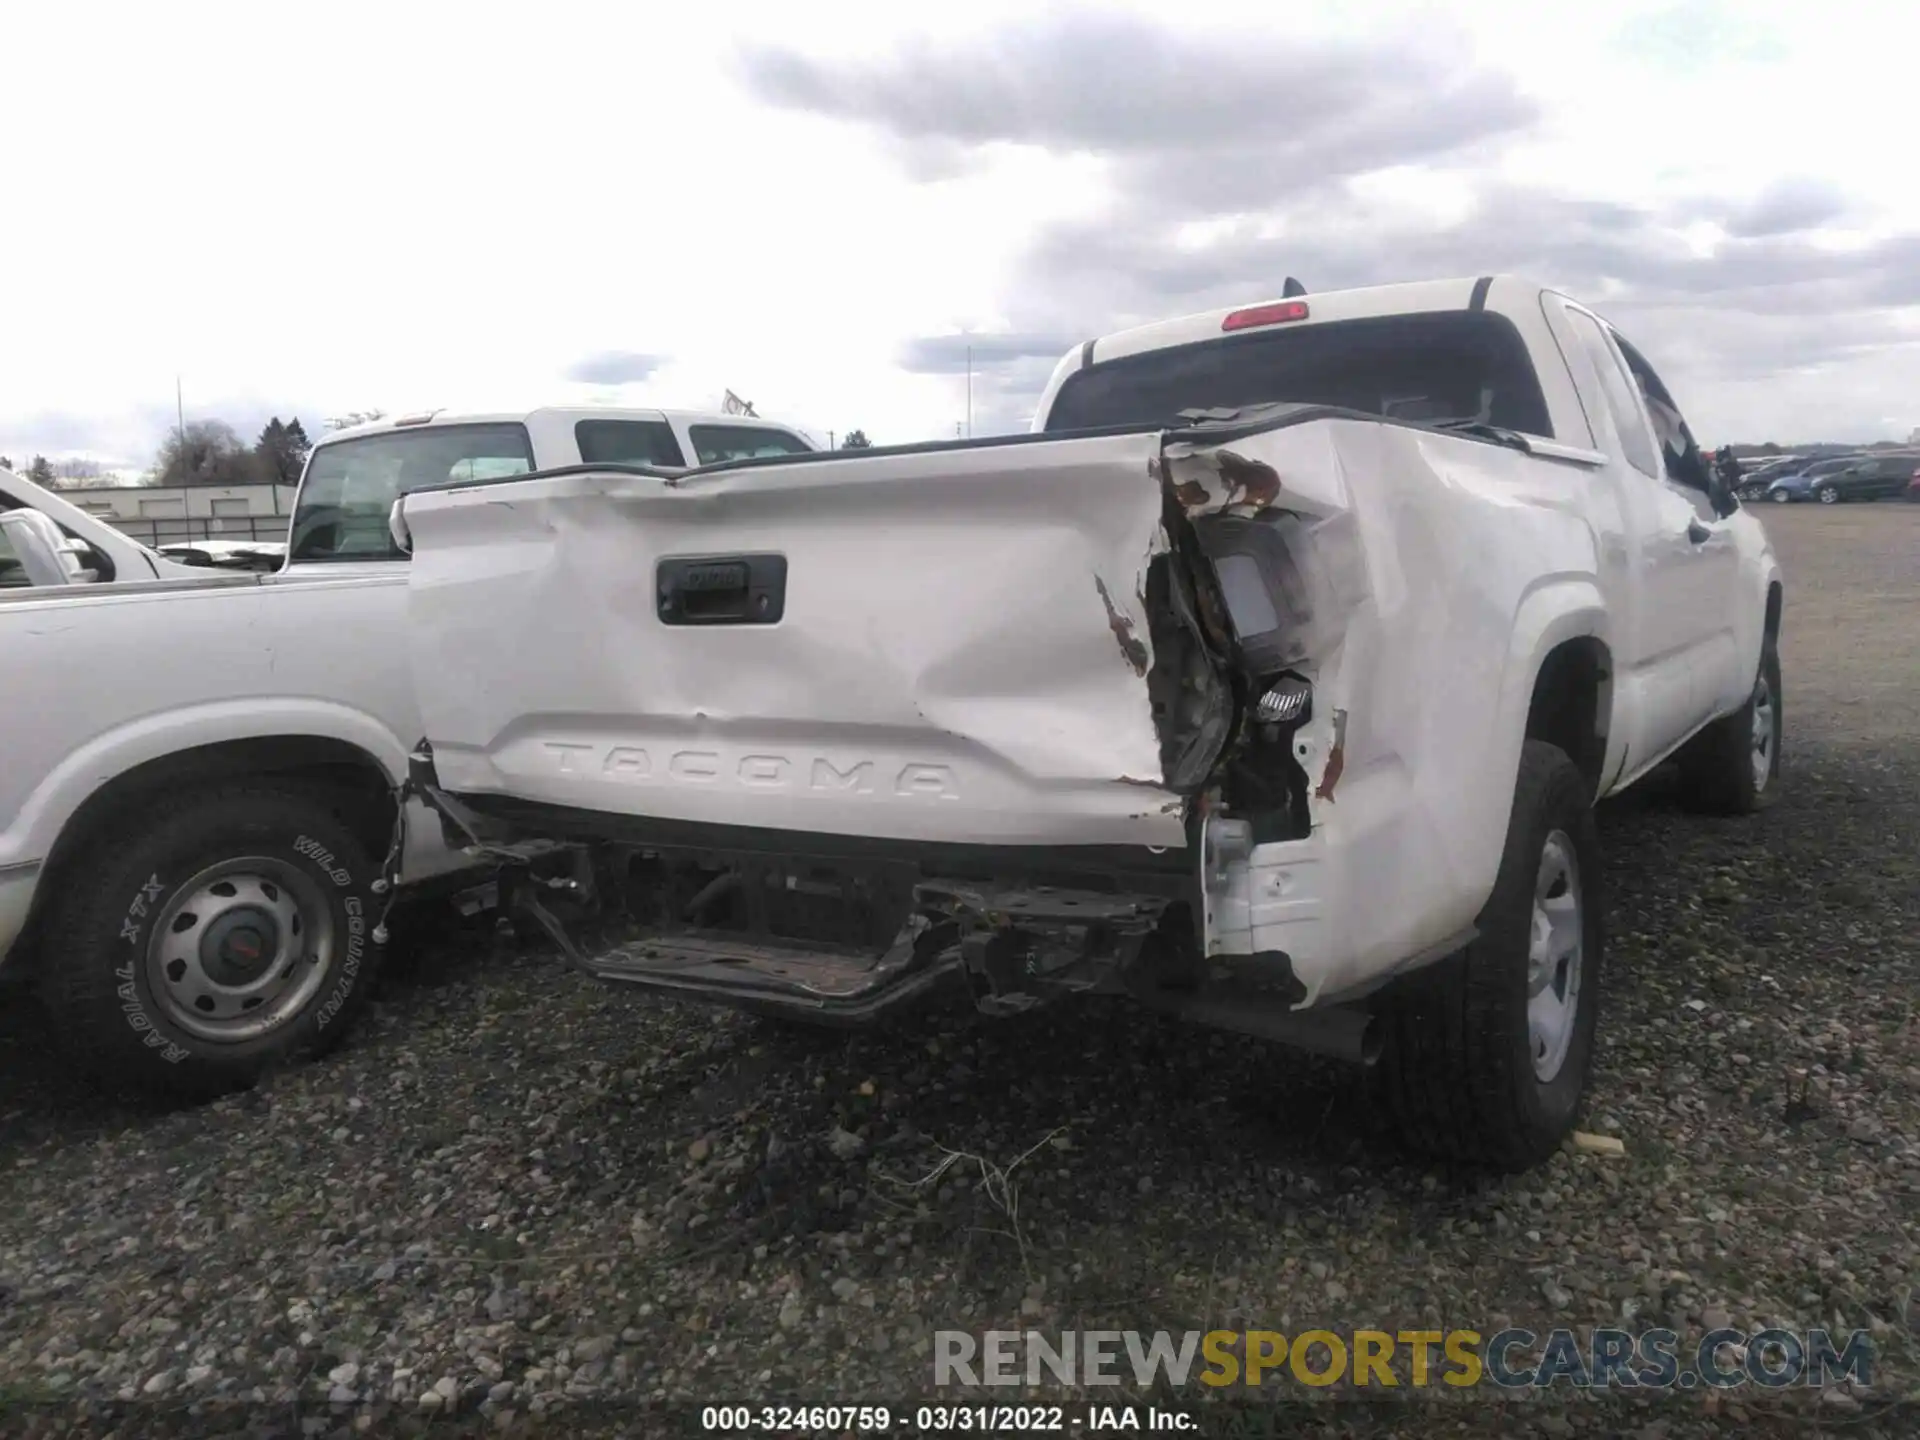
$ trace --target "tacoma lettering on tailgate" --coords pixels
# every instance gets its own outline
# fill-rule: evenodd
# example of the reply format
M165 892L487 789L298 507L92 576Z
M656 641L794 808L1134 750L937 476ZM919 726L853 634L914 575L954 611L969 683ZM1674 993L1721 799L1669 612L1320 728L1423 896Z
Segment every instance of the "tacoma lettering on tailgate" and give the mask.
M908 761L897 767L872 760L842 762L823 756L795 757L773 753L751 753L732 759L715 750L689 749L654 753L637 746L600 747L586 742L542 742L556 770L568 774L595 774L629 782L698 785L727 784L749 789L868 795L880 793L907 798L959 799L959 791L953 769L943 764Z

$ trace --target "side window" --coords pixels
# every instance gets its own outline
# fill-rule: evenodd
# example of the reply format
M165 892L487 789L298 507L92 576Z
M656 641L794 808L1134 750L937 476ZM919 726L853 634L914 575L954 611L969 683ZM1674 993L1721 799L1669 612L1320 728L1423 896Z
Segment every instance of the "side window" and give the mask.
M0 530L0 589L25 587L30 583L6 533Z
M288 558L298 562L405 560L387 528L393 502L401 495L426 486L453 482L505 478L532 472L533 456L525 427L517 423L444 426L392 431L318 446L312 453L296 505Z
M1665 479L1682 486L1702 492L1711 490L1711 473L1706 459L1672 395L1644 356L1618 332L1609 329L1607 333L1627 365L1655 427Z
M30 585L23 565L8 536L0 530L0 588L18 588ZM115 569L110 558L68 527L61 525L61 532L70 540L80 541L85 548L80 560L83 567L94 570L97 581L108 582L115 578ZM0 512L26 507L5 492L0 490Z
M1573 335L1590 362L1610 414L1624 458L1639 472L1653 478L1661 478L1661 469L1646 428L1638 389L1625 365L1615 351L1600 323L1588 313L1569 306L1564 312Z
M690 427L690 435L699 463L705 465L740 459L810 453L809 447L798 437L786 431L770 427L711 425L696 424Z
M685 467L682 450L670 426L665 421L642 421L598 419L577 421L575 435L582 461L589 464Z

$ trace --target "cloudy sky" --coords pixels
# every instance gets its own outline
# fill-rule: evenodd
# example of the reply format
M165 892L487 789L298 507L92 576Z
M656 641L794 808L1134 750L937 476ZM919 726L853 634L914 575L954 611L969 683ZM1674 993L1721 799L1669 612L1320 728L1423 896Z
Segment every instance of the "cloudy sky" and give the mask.
M177 374L190 418L219 416L250 432L275 411L308 422L357 408L515 408L565 399L713 407L726 386L819 435L858 426L882 444L950 435L966 418L966 347L973 346L975 433L1023 427L1052 361L1080 338L1146 319L1274 295L1288 273L1316 289L1512 268L1594 302L1659 365L1704 440L1878 439L1920 427L1920 164L1912 147L1920 9L1884 4L1688 0L1567 7L1517 0L1293 6L1271 0L787 4L474 6L415 3L89 4L10 6L0 24L10 114L0 152L6 207L0 450L143 463L172 421Z

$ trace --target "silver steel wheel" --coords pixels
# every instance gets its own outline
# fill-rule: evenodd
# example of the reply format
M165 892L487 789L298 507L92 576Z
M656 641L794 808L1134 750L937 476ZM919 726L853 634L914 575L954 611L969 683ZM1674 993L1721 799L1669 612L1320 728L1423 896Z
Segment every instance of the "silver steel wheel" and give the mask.
M1821 504L1832 504L1838 501L1838 492L1830 487L1824 487L1816 492L1816 497Z
M162 907L147 947L146 973L153 998L172 1024L198 1038L219 1043L241 1043L264 1036L299 1014L313 998L334 966L335 938L332 912L318 883L289 863L269 857L244 857L211 866L182 885Z
M1553 1082L1564 1064L1575 1034L1581 990L1584 928L1583 901L1578 860L1573 843L1566 833L1555 829L1546 839L1537 873L1529 951L1527 1020L1529 1045L1536 1077L1542 1084Z
M1764 791L1771 778L1778 730L1777 716L1770 684L1763 668L1752 699L1751 755L1753 771L1753 786L1756 794Z
M1789 492L1782 490L1777 490L1772 492L1770 498L1776 503L1790 503L1792 498Z

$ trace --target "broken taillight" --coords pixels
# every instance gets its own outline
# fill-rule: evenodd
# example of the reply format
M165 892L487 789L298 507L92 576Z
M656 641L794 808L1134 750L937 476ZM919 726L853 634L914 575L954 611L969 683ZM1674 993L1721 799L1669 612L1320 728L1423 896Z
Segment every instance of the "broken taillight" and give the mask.
M1290 300L1235 311L1228 314L1221 323L1222 331L1232 331L1278 323L1308 319L1309 311L1306 301Z

